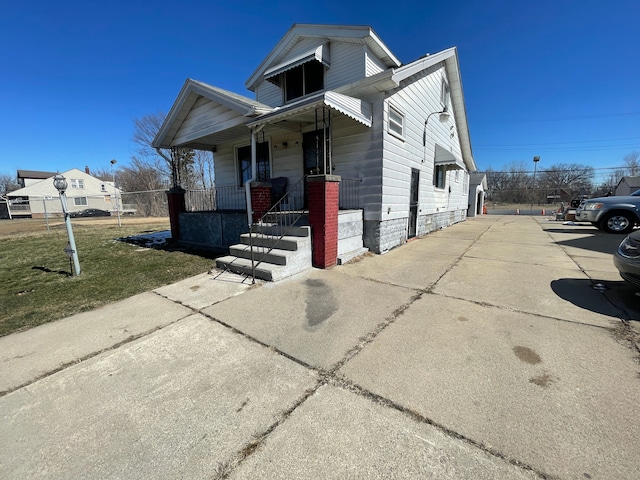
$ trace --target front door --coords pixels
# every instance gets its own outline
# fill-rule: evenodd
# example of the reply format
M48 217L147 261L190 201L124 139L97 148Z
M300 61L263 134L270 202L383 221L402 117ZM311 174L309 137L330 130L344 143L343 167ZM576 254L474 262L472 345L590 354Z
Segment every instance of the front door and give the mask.
M313 175L330 174L331 172L329 155L327 155L328 150L328 133L321 129L306 133L303 133L303 167L304 175ZM308 199L307 186L305 181L304 188L304 208L308 208Z
M411 177L409 209L409 217L407 237L412 238L416 236L417 230L418 206L419 190L419 170L412 169Z

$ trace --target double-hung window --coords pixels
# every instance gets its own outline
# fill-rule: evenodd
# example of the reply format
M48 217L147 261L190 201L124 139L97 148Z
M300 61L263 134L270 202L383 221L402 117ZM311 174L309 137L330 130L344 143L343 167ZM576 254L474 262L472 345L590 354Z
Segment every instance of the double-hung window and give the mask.
M404 138L405 118L403 114L397 109L389 105L388 126L388 132L400 138Z
M261 142L256 144L256 181L267 182L271 178L270 167L269 142ZM251 178L251 145L240 147L236 150L237 155L238 175L239 184L242 185Z
M435 165L433 179L433 183L436 188L443 189L445 188L446 178L446 165Z
M84 189L84 180L80 179L71 179L70 183L72 189Z
M74 197L74 205L77 206L87 206L88 204L87 197Z

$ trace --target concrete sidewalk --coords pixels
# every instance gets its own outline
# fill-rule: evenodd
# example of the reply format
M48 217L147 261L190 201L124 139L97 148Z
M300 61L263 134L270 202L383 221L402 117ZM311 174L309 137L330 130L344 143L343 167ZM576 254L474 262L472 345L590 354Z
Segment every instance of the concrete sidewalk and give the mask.
M252 285L232 274L202 275L89 312L0 339L0 478L441 478L445 479L578 478L636 479L640 466L638 418L640 389L637 342L640 298L618 277L610 256L621 238L584 226L573 226L525 216L482 216L425 236L381 256L371 255L332 270L312 270L278 283Z

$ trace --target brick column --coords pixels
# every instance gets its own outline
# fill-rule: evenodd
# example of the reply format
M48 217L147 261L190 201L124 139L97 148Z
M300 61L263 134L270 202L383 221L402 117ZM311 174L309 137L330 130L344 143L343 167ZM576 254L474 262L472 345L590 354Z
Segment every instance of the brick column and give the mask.
M168 206L172 240L174 242L178 242L180 238L179 215L186 210L185 203L185 190L179 187L172 187L167 193Z
M250 185L252 209L252 219L254 223L259 221L262 216L271 208L271 183L265 182L252 182Z
M316 175L307 177L308 190L309 222L312 228L312 263L314 267L323 269L335 266L337 262L338 238L339 183L342 177L333 175Z

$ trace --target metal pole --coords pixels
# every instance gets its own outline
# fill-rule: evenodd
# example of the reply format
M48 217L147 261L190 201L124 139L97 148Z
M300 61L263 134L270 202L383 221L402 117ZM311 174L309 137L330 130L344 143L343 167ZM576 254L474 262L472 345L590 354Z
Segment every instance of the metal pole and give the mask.
M118 221L118 226L121 227L121 221L118 203L118 198L116 186L115 181L114 165L116 162L115 158L109 162L111 163L112 177L114 192L114 199L115 205Z
M69 245L71 249L71 256L75 269L75 275L80 275L81 271L80 265L78 257L77 250L73 233L71 224L70 217L67 206L66 197L65 192L60 192L60 198L64 215L65 220L65 224L69 240Z
M537 163L540 159L540 157L536 155L533 159L534 163L534 169L533 182L532 193L530 209L531 213L529 214L533 215L533 202L535 194L536 173L537 169Z
M43 196L43 202L44 214L46 222L47 232L51 231L50 230L49 226L47 209L46 204L46 198L47 197Z

